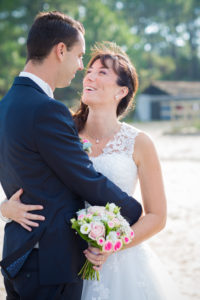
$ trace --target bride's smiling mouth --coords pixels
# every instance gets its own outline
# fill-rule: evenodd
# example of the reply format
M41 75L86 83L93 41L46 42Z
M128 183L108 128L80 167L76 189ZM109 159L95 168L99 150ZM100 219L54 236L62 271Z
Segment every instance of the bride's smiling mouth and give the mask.
M85 86L84 88L84 92L92 92L96 91L96 89L92 87L88 86Z

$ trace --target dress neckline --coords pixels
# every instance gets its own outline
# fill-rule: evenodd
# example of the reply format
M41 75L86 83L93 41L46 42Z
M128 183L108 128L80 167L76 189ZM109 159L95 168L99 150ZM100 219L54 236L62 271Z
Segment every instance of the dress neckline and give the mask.
M100 155L94 156L89 156L90 159L94 159L99 157L103 155L105 150L110 144L114 142L117 136L121 133L122 129L123 125L124 127L124 122L120 122L120 127L118 131L114 134L110 140L108 140L108 141L102 149L102 153L98 154Z

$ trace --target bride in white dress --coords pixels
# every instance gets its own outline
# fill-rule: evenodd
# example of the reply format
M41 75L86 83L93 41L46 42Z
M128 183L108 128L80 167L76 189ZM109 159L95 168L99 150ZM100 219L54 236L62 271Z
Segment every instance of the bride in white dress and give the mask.
M137 90L138 83L136 71L126 54L113 43L105 43L95 47L92 53L92 57L88 65L87 72L83 81L83 92L81 105L74 117L78 127L80 136L89 140L92 144L92 152L90 157L96 170L100 172L106 176L128 194L133 195L139 178L143 202L144 216L132 227L135 233L135 239L126 249L110 255L101 256L100 263L104 262L100 271L100 281L85 280L83 285L82 300L133 300L177 300L181 299L171 283L171 281L165 273L158 260L149 247L143 242L161 230L165 226L166 218L166 202L160 166L156 151L152 141L147 134L125 123L120 123L118 117L127 110ZM91 248L85 252L87 258L96 265L100 254L98 249Z
M84 281L82 296L81 300L178 300L183 298L178 295L158 260L144 241L157 233L164 228L166 221L166 202L159 160L151 138L145 133L125 123L119 121L119 117L130 107L138 86L137 74L127 55L115 44L106 42L98 45L94 48L83 83L83 93L80 107L73 117L75 121L81 137L89 140L92 144L92 153L90 157L97 171L101 172L128 194L133 196L138 180L140 183L144 214L137 223L132 226L135 234L134 240L123 250L110 254L101 253L99 249L90 248L85 251L86 257L97 267L93 268L100 270L100 281ZM26 229L30 230L34 223L27 218ZM19 198L21 192L19 190L13 198Z
M82 296L82 300L120 300L124 299L145 300L181 300L180 296L176 295L175 290L163 269L159 261L149 247L144 242L128 249L110 255L100 271L100 282L96 281L84 281ZM138 168L132 157L136 143L137 138L140 133L139 130L125 123L121 123L120 129L104 148L102 153L96 157L90 157L96 170L102 173L130 195L133 195L135 190L138 179ZM132 227L137 228L136 225Z

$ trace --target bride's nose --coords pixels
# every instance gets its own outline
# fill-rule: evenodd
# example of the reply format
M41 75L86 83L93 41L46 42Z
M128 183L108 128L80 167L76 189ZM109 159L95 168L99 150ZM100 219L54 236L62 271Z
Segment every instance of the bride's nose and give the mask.
M97 74L96 72L91 72L86 75L88 75L87 78L92 81L95 81Z

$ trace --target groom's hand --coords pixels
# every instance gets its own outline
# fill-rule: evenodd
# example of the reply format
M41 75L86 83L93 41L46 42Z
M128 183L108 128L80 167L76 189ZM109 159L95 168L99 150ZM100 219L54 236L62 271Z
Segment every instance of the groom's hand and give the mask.
M100 249L92 247L90 247L84 251L84 253L86 257L94 266L93 268L98 271L100 270L103 264L112 253L105 253L100 250Z

